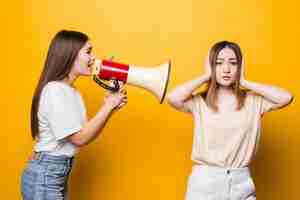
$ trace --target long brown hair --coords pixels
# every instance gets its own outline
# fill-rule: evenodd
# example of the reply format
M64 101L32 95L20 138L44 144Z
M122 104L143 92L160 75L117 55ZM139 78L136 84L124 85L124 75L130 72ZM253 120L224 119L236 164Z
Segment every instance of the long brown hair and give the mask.
M39 80L33 96L31 108L31 135L34 140L39 134L38 111L39 107L39 103L42 90L47 83L51 81L58 81L62 80L67 77L71 69L79 51L84 45L88 40L88 36L83 33L75 31L62 30L55 35L50 44L47 56L45 62L44 67Z
M243 58L242 53L240 48L239 45L233 42L226 41L222 41L213 45L213 46L210 51L209 58L209 60L211 68L211 78L207 86L207 90L204 92L202 94L205 99L207 105L215 111L218 111L217 101L218 99L217 91L218 89L218 85L216 79L216 68L217 58L221 50L225 48L229 48L233 50L237 58L237 63L238 67L236 80L234 84L232 86L233 91L237 99L238 104L236 110L240 110L244 105L246 94L245 90L241 90L240 85L241 69Z

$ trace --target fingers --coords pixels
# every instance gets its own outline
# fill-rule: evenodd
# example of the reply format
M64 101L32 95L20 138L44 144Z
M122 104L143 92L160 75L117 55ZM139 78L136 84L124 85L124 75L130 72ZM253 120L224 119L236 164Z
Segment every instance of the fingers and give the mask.
M242 59L241 66L241 71L244 72L245 62L244 56Z
M123 89L119 91L120 94L127 95L127 91L124 89Z
M106 102L107 101L112 102L115 106L115 108L119 108L123 107L126 103L127 105L128 100L126 88L125 90L124 85L122 82L122 88L120 88L120 90L116 92L107 91L104 98Z
M121 102L117 107L117 109L121 109L123 107L128 103L128 99L127 92L124 88L121 88L119 92L120 98L121 98Z
M209 62L210 56L210 50L209 50L206 57L206 62Z
M123 106L127 104L128 101L127 92L124 85L125 85L122 81L118 81L120 88L117 92L113 92L109 90L106 92L105 97L104 97L106 101L115 102L112 104L115 104L115 108L118 109L122 108ZM112 83L111 81L110 83Z
M128 100L127 96L123 98L121 103L116 107L116 109L120 109L125 106L128 102Z
M208 55L205 59L205 63L204 63L207 71L208 69L209 71L210 63L209 56Z
M245 73L245 61L246 60L242 59L242 65L241 63L242 72Z
M118 81L118 83L120 87L119 91L117 92L124 95L127 95L127 91L126 91L124 82L122 81Z
M120 89L124 87L124 82L123 81L119 81L118 79L118 83L120 87Z

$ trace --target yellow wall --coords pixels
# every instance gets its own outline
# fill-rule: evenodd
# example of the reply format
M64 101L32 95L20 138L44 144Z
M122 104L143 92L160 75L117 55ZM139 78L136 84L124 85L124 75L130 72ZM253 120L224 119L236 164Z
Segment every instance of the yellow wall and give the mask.
M263 1L255 0L251 1L229 0L224 1L178 0L125 0L87 0L83 1L59 0L25 0L23 1L3 1L1 5L1 37L4 44L0 49L3 74L0 80L2 92L1 99L1 124L0 189L1 199L20 199L20 173L32 149L33 143L30 138L29 116L32 94L41 71L50 40L59 29L73 29L85 32L90 36L95 46L95 53L102 58L116 55L116 61L135 64L152 66L168 59L172 59L173 65L170 85L171 89L203 72L202 66L203 60L209 48L214 42L225 39L239 42L246 56L246 77L251 80L279 85L293 92L296 96L296 101L286 109L266 115L263 121L263 132L258 156L252 167L257 189L258 199L286 200L298 200L300 154L299 147L300 142L299 119L300 106L297 97L300 93L299 82L299 26L299 3L295 0L276 1L268 0ZM129 103L123 110L114 115L104 131L102 137L83 149L77 156L76 164L71 177L71 199L139 200L168 199L183 199L186 186L186 179L191 167L190 157L192 140L192 119L187 115L175 111L165 104L159 105L154 97L143 91L129 87ZM93 116L101 104L104 91L89 79L83 79L76 83L86 100L89 116Z

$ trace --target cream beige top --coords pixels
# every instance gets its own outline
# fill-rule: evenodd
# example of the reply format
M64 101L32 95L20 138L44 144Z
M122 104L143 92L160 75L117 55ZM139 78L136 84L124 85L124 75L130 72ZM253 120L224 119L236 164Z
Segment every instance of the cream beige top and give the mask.
M194 120L194 133L193 146L191 158L195 163L199 164L222 167L238 168L248 166L256 152L259 141L260 135L261 118L262 114L275 108L275 104L263 97L253 92L248 92L245 101L245 105L241 110L232 112L220 113L212 111L206 104L203 98L199 95L194 96L187 104L189 110L192 112Z

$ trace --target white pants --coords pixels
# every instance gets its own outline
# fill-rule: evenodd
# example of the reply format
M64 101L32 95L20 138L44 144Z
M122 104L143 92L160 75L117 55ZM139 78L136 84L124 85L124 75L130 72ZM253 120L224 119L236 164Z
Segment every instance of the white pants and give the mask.
M187 189L186 196L186 200L256 200L255 187L248 168L237 168L233 169L229 168L222 168L207 166L195 165L192 169L191 175L189 176Z

